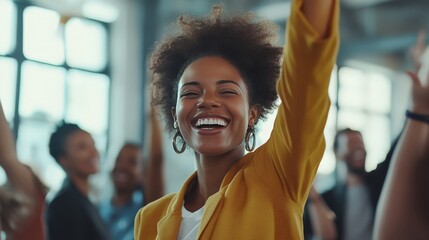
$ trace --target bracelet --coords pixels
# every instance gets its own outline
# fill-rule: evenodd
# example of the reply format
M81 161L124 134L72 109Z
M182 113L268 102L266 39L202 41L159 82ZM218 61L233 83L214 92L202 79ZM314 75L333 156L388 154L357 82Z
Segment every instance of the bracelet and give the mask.
M407 118L419 121L424 122L428 124L429 124L429 115L425 115L412 112L408 110L407 110L405 114Z

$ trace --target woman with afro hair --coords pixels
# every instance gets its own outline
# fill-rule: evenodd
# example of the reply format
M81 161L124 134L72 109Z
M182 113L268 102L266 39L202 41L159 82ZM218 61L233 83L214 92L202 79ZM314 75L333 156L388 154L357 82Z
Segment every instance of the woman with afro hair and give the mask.
M303 239L302 214L304 205L325 148L323 132L329 108L328 85L338 48L338 0L293 0L288 21L287 43L284 49L275 46L274 40L276 36L272 23L249 14L224 16L220 7L214 7L211 15L206 18L180 17L178 22L179 32L159 42L152 56L151 69L154 74L154 86L153 104L158 104L166 118L167 127L173 134L173 148L179 154L189 147L195 153L197 171L190 176L178 193L168 195L144 207L136 216L135 229L135 239ZM255 149L255 127L259 119L264 118L275 106L278 93L281 101L270 138L264 145Z

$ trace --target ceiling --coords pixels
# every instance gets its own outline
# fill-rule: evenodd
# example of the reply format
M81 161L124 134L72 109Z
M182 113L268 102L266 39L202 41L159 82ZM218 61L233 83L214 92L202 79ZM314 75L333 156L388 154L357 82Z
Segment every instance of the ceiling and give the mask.
M340 24L341 38L341 46L339 58L340 64L349 59L362 60L391 68L400 69L407 67L407 50L415 40L417 32L421 29L429 29L429 0L341 0L341 20ZM153 20L151 25L157 29L154 34L158 37L167 30L166 26L182 14L197 15L206 15L212 5L220 1L208 0L144 0L145 7L150 6L151 10L149 17ZM282 0L223 0L222 4L226 10L237 11L253 11L276 22L282 27L287 15L290 2Z

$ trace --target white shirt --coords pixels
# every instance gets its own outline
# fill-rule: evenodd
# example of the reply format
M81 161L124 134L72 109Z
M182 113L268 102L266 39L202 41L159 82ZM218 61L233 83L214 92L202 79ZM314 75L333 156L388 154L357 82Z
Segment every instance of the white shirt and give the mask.
M183 205L182 208L182 220L177 240L193 240L197 239L197 236L201 222L204 210L204 207L201 208L194 212L191 212L187 210Z

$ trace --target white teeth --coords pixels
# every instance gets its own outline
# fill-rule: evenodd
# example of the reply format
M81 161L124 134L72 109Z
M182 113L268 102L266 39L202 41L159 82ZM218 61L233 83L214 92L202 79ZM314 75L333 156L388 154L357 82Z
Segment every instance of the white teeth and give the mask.
M196 125L198 127L202 125L213 125L226 126L227 124L225 120L217 118L206 118L202 119L198 119Z

